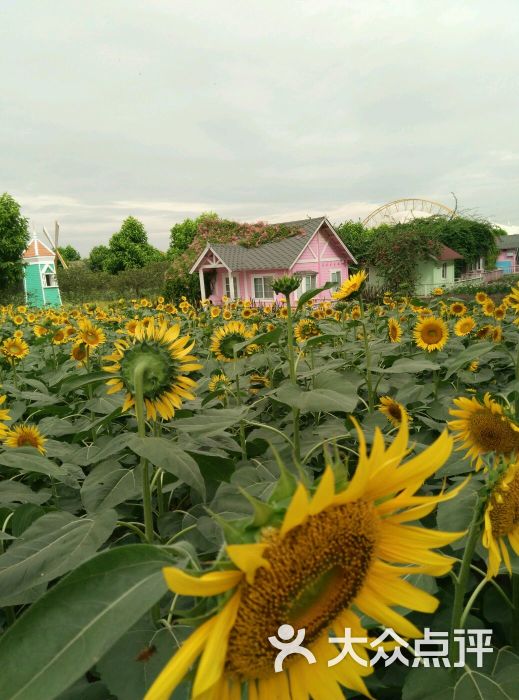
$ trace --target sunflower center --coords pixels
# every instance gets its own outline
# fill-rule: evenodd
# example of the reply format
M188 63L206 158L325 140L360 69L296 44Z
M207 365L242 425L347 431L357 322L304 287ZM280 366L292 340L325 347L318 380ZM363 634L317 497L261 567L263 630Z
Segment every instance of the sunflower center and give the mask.
M170 387L172 382L177 376L177 363L173 360L165 347L157 343L142 342L128 349L121 360L121 376L128 391L134 396L136 391L134 377L137 364L145 361L146 365L143 380L143 389L144 397L153 400Z
M486 452L496 452L504 454L509 454L519 449L519 432L514 431L507 419L504 417L493 413L489 410L484 408L471 414L468 420L470 437L480 450Z
M402 412L400 408L397 404L393 403L388 406L388 408L389 412L392 417L399 421L403 420L402 419Z
M277 651L270 644L267 637L275 635L282 624L290 624L297 629L306 628L305 645L309 645L330 628L341 613L349 608L362 587L374 555L378 533L378 521L372 506L362 501L356 501L343 505L329 508L309 518L301 525L288 532L286 536L280 537L278 532L269 538L269 546L263 555L270 562L270 568L260 568L256 573L253 585L242 583L240 609L229 637L226 664L228 673L240 679L265 677L273 673L274 661Z
M438 342L442 339L442 332L440 328L436 326L427 326L423 331L423 337L425 342L430 344Z
M18 447L31 446L37 448L41 445L37 435L33 433L29 432L23 432L18 435L16 441Z
M508 485L508 489L499 491L502 502L498 502L494 495L492 498L492 509L490 512L490 517L492 528L492 535L495 537L502 537L512 532L519 523L519 472L517 472L514 478Z

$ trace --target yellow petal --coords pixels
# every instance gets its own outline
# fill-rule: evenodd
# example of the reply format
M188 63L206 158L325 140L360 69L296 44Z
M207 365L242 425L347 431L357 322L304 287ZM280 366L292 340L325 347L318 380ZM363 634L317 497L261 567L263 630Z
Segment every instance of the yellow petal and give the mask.
M254 575L257 569L263 566L270 568L270 563L262 556L268 545L259 543L260 544L232 545L227 545L226 550L231 560L239 570L245 573L248 583L252 584L254 579Z
M234 570L228 571L211 572L198 577L192 576L181 570L174 567L164 567L163 572L167 585L173 592L181 595L198 596L204 597L216 595L227 591L233 588L242 580L243 576L242 572Z
M308 514L309 506L307 492L303 484L299 483L288 508L281 528L281 535L284 536L290 530L304 522Z
M147 692L143 700L169 700L172 693L185 676L189 669L201 652L211 631L214 627L216 623L216 616L208 620L203 624L183 643L181 647L173 657L167 664Z
M240 603L240 593L238 592L231 599L224 608L216 617L216 622L206 643L203 654L198 665L197 673L193 687L193 696L197 696L218 682L224 674L224 668L227 652L228 636L234 624Z
M327 466L323 474L319 485L312 499L308 509L309 515L315 515L325 509L332 504L335 494L335 480L333 472L330 466Z

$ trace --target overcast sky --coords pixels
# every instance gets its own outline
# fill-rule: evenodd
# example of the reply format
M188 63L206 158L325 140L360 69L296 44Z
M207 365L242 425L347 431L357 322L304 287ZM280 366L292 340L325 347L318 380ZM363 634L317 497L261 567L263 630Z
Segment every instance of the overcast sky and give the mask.
M142 219L155 246L166 249L170 225L208 209L235 219L280 221L325 214L333 221L362 218L379 204L403 196L423 196L452 205L451 191L456 193L460 207L504 224L519 224L519 0L101 0L0 0L0 190L13 194L36 229L61 221L62 244L71 243L83 253L110 237L130 213Z

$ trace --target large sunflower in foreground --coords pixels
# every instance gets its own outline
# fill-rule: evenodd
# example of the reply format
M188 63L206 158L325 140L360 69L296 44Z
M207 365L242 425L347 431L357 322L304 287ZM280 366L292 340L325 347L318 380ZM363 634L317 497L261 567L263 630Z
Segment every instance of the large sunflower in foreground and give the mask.
M398 433L387 451L380 431L376 429L371 455L367 454L364 435L359 431L359 462L353 478L343 490L336 491L333 469L328 465L313 496L299 483L286 509L281 507L259 532L255 543L227 545L226 552L229 561L218 570L196 577L174 567L163 569L167 584L174 594L205 597L221 596L214 605L219 611L200 625L163 670L146 695L144 700L167 700L200 656L190 697L202 700L265 699L329 700L343 697L341 686L369 695L363 677L372 672L349 657L330 668L327 663L339 654L340 648L329 642L329 632L340 638L348 627L354 636L367 636L360 623L360 613L406 637L421 637L421 631L393 607L398 606L431 614L438 606L437 599L405 580L410 574L445 575L455 561L433 550L453 542L463 534L434 531L417 525L417 521L431 512L439 502L454 497L461 487L435 496L415 495L426 479L445 463L452 449L452 439L445 432L421 454L403 462L408 453L408 425L405 415ZM274 662L277 652L268 641L284 623L305 631L304 646L313 652L317 662L309 666L303 657L295 655L286 658L282 672L274 673ZM367 659L366 647L358 643L354 648L360 657Z
M340 285L336 292L331 293L332 298L336 300L343 300L348 298L360 290L361 286L367 278L367 274L363 269L357 273L351 276Z
M510 574L512 573L510 557L505 538L507 538L514 552L519 555L519 462L510 465L505 473L499 480L493 488L485 509L484 520L483 544L488 550L489 555L487 576L492 577L498 574L502 559Z
M210 350L220 361L225 362L232 361L235 357L239 358L250 352L250 347L242 348L235 353L233 347L250 339L254 336L253 331L240 321L231 321L216 330L211 337L210 346Z
M441 319L434 317L428 317L418 322L413 331L413 335L417 346L424 350L430 351L443 349L448 339L449 335L447 324Z
M122 410L126 411L135 404L135 371L138 366L144 366L143 385L144 401L148 419L156 419L158 415L167 420L173 417L176 409L180 408L183 400L192 400L194 396L191 391L195 384L194 380L186 375L201 368L196 358L190 353L194 346L194 341L190 342L190 336L180 337L180 328L178 324L170 325L165 321L157 325L152 321L146 327L139 321L130 342L116 340L113 354L104 358L114 363L102 368L116 376L107 382L110 394L125 390L126 395Z
M507 458L511 457L514 453L519 453L519 434L517 426L508 418L504 415L502 407L487 392L484 397L482 405L477 398L460 397L453 400L458 409L449 411L456 419L449 422L449 428L456 433L454 439L463 443L459 449L467 449L467 456L476 462L476 470L483 465L483 455L490 453L500 454Z

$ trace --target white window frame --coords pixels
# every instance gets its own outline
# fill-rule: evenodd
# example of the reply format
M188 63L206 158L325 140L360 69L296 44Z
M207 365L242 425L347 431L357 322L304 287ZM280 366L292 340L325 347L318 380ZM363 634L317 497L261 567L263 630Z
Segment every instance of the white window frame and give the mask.
M225 278L225 293L227 297L232 298L231 290L230 285L230 277L228 274ZM233 281L234 293L234 298L239 298L238 289L238 280L237 276L232 276Z
M275 299L275 293L271 286L273 281L274 277L270 275L264 275L258 276L254 275L252 279L252 290L254 299L271 301ZM265 280L269 280L268 284L271 288L272 292L272 296L265 296ZM256 296L256 280L261 280L261 288L262 296Z
M441 268L441 278L442 280L446 280L448 277L448 266L447 262L443 262Z
M336 283L339 287L342 283L342 272L339 268L338 270L330 270L330 282ZM338 275L339 278L338 281L334 280L333 277L334 275Z

